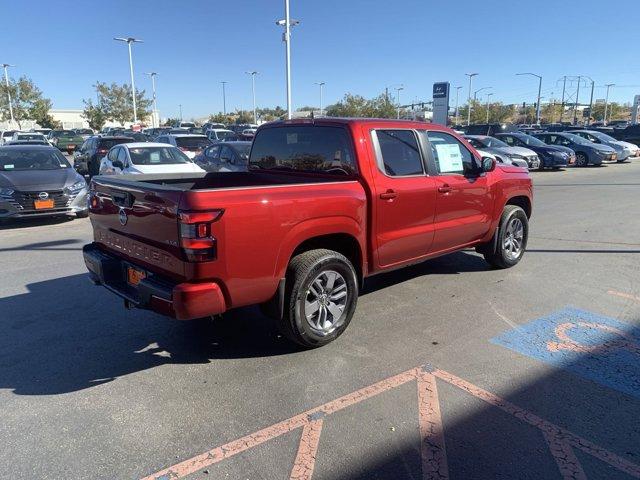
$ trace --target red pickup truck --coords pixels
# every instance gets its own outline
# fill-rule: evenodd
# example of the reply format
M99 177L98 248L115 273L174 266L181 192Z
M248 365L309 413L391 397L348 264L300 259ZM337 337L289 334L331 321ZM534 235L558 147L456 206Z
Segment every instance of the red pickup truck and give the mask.
M497 166L492 159L482 157L462 138L449 129L428 123L369 119L323 119L275 122L261 126L255 135L246 172L93 177L90 188L90 216L94 231L94 242L84 247L84 258L92 280L124 298L126 307L146 308L181 320L212 316L240 306L262 304L288 338L306 347L316 347L332 341L346 329L355 311L359 291L365 277L473 246L493 267L505 268L517 264L524 254L532 205L532 182L527 172L519 167Z

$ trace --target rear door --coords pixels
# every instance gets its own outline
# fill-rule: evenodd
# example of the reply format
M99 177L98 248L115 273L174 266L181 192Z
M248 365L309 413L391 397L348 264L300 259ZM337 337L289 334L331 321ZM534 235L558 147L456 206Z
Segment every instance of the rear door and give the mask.
M427 175L422 150L417 132L410 129L379 128L370 130L375 163L372 165L375 187L373 200L376 204L375 240L376 239L379 267L384 268L412 260L427 255L433 242L434 230L433 226L435 211L435 180Z
M430 146L430 165L436 184L437 196L435 218L435 232L432 251L437 252L457 248L477 240L484 236L490 228L493 199L489 194L487 174L481 173L480 163L466 146L454 136L446 132L436 131L429 131L427 135Z

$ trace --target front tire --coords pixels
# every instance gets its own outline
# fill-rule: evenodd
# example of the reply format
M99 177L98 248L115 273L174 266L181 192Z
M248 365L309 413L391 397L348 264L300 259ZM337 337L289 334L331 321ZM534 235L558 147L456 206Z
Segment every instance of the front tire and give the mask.
M76 218L87 218L89 215L89 211L88 209L86 210L76 212Z
M356 271L350 261L340 253L325 249L316 249L299 254L291 260L286 279L284 312L282 318L278 320L278 326L285 337L306 348L316 348L330 343L343 333L351 321L357 304L358 286Z
M585 153L579 152L577 153L576 154L576 166L579 167L585 167L589 164L588 158Z
M483 252L485 260L494 267L503 269L515 266L522 258L526 249L528 237L528 219L526 214L522 208L514 205L506 205L503 211L498 229L496 233L495 247L488 251Z

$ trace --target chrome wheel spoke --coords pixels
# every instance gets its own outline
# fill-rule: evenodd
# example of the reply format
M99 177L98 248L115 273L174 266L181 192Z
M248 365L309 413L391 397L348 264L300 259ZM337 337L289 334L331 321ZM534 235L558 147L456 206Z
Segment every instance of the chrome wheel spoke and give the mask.
M309 320L320 308L320 302L316 299L313 301L305 301L305 310L306 316Z
M343 312L344 308L333 302L330 302L327 306L328 311L330 312L332 316L334 321L338 320L341 316Z
M333 288L338 275L336 272L327 272L325 275L326 282L325 285L325 290L330 292Z

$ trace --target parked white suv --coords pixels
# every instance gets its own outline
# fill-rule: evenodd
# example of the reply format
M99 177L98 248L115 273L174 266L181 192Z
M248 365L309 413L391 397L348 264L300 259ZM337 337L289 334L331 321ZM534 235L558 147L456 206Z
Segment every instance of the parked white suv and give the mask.
M147 142L136 142L125 144L120 144L112 147L106 157L101 160L99 175L138 174L183 173L205 172L194 163L182 152L177 148L167 144Z
M194 134L170 134L166 135L161 135L156 138L156 142L168 144L172 145L178 148L191 159L200 154L208 146L212 144L211 140L204 135Z

